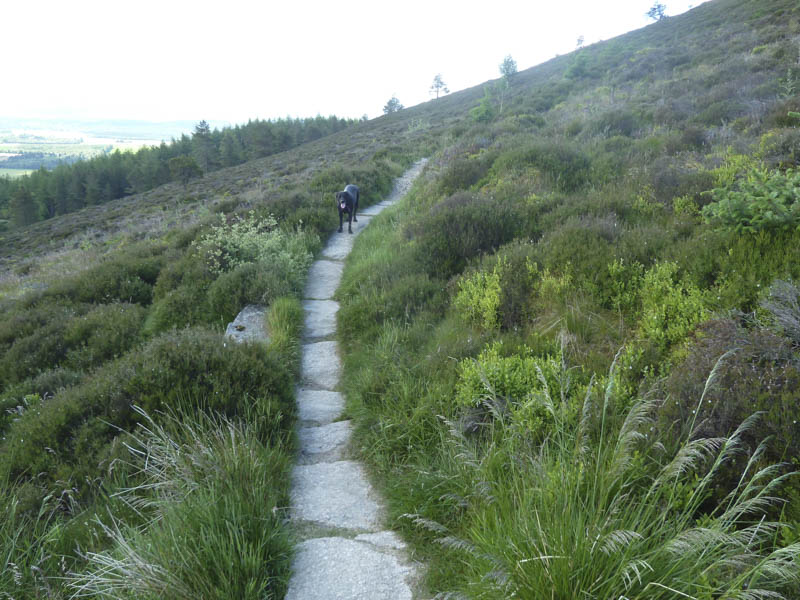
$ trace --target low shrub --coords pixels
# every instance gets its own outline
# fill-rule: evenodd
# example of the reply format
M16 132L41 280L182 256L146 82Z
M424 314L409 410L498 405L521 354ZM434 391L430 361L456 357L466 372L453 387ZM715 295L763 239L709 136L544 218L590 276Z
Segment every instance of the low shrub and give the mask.
M200 289L206 288L212 282L213 278L201 256L191 250L178 254L170 255L158 276L153 289L153 299L155 303L164 297L171 291L176 289L182 285L188 285Z
M762 439L768 442L758 462L786 462L800 453L800 431L797 426L796 399L800 393L800 357L789 339L752 323L748 325L734 318L712 320L701 326L685 360L674 366L669 376L662 385L666 398L659 412L659 427L671 436L688 434L695 422L694 436L714 437L730 435L743 420L756 413L760 414L750 430L742 439L744 454L753 456ZM729 491L737 486L740 475L740 465L737 459L720 473L710 503L721 502ZM707 391L705 374L716 365L716 384ZM794 490L800 489L800 484L794 482ZM702 403L697 402L698 395L703 397Z
M494 267L491 272L479 270L468 276L462 277L457 284L459 288L453 302L454 307L466 322L491 330L498 326L498 310L500 306L502 289L500 283L504 271L508 266L502 259Z
M5 439L0 445L0 476L6 473L12 480L23 475L51 482L61 477L83 487L84 476L95 478L99 465L109 450L109 443L123 430L130 431L139 418L131 409L134 404L153 414L171 407L218 412L233 417L241 413L255 397L273 398L287 420L294 414L292 378L283 360L257 345L227 343L220 335L199 328L167 333L155 338L139 350L103 366L81 384L64 390L33 409L25 411L9 428Z
M730 184L715 188L710 193L713 201L702 209L702 213L707 222L716 227L749 233L776 230L788 231L800 229L800 170L790 170L783 172L778 170L752 169L743 176Z
M496 342L483 350L476 359L464 359L459 364L459 379L455 389L455 400L457 405L463 407L478 407L484 405L484 400L489 399L500 402L498 409L501 413L506 404L522 404L542 388L542 376L549 383L558 383L561 366L560 360L551 356L541 358L530 355L530 351L524 348L521 353L505 354L502 342ZM542 412L545 413L545 407L541 406ZM560 390L555 395L560 398Z
M767 165L783 169L794 168L800 166L800 128L795 127L786 129L770 131L762 136L759 143L758 155Z
M651 267L643 276L640 289L641 305L640 331L646 339L656 344L660 349L665 350L670 346L683 341L695 327L709 316L702 291L693 284L678 276L679 266L670 262L662 262Z
M591 171L591 161L588 155L582 150L575 146L559 142L543 141L538 141L527 146L502 153L492 166L492 173L496 176L501 176L503 172L524 169L531 166L538 168L547 179L553 188L566 192L572 192L578 190L589 182Z
M665 206L669 206L673 198L681 196L686 196L692 199L701 207L709 201L703 194L714 186L714 173L705 169L695 162L676 159L672 157L664 157L653 162L652 169L652 183L656 200Z
M630 110L614 109L601 114L592 120L592 130L596 133L603 135L605 137L620 136L633 137L636 132L642 127L638 116Z
M216 275L232 271L240 266L255 262L280 260L290 271L297 271L296 276L305 271L310 263L310 255L309 246L320 243L312 237L299 230L290 233L280 229L274 217L270 216L260 219L251 213L245 217L236 219L230 225L222 216L222 221L194 243L198 255L202 257L210 271Z
M443 195L448 196L458 192L467 190L483 178L488 172L491 167L496 156L495 152L484 151L477 154L453 159L445 166L437 179L439 192Z
M505 330L514 330L524 326L532 321L535 315L533 306L539 274L536 259L536 245L529 242L515 241L503 246L494 256L490 257L482 267L485 269L501 263L505 266L499 269L501 294L497 308L497 315L500 326Z
M301 291L305 276L305 271L300 271L297 263L285 254L270 260L244 264L240 265L234 269L219 276L208 290L208 302L213 322L226 323L232 321L243 307L248 304L269 304L277 297L291 295L296 295Z
M66 357L68 348L64 340L67 320L76 316L74 309L65 309L62 320L53 320L33 331L27 336L18 338L0 358L0 380L4 386L22 381L63 363Z
M153 287L166 261L162 253L165 249L164 245L153 244L135 248L129 251L116 254L111 258L76 275L64 278L46 290L45 296L66 297L76 302L97 303L123 302L146 305L152 301Z
M206 303L206 293L202 288L191 284L183 284L169 291L154 302L147 315L143 328L144 334L150 337L173 328L181 329L187 327L215 321L213 320Z
M540 265L552 274L570 274L575 286L595 296L603 284L601 278L605 276L608 257L613 255L612 244L607 235L607 228L596 220L590 219L571 219L559 227L551 229L539 240L537 247Z
M729 231L720 231L719 235L726 253L724 260L720 259L716 271L716 291L723 306L734 308L747 312L755 308L760 297L775 278L800 280L800 231L761 231L756 233L744 235Z
M136 345L141 340L141 332L146 310L139 305L124 303L114 303L97 306L84 315L75 317L68 323L64 333L64 342L69 349L65 363L70 369L87 370L104 362L121 356Z
M422 216L405 231L414 239L417 259L429 274L446 279L461 271L470 259L480 254L497 248L514 237L520 223L518 209L507 204L497 204L489 198L463 192L454 195L438 204L427 214Z

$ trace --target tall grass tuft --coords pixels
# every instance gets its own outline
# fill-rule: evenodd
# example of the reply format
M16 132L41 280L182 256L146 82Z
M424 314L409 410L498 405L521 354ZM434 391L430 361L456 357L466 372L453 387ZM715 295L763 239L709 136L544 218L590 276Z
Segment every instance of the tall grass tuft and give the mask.
M57 499L49 494L41 504L38 513L29 513L21 509L16 487L3 485L4 490L0 494L0 510L3 516L0 520L0 597L5 598L40 597L52 597L52 586L45 574L45 563L56 562L48 552L47 539L57 511Z
M112 517L101 525L112 544L109 551L85 554L89 567L82 573L72 573L68 582L72 597L190 599L266 599L284 597L292 549L279 507L287 505L288 454L278 442L266 447L247 423L209 416L172 415L161 425L142 412L143 422L128 446L141 470L142 483L119 492L123 501L146 520L146 527L131 526Z
M270 306L266 314L266 324L270 339L270 350L291 366L290 370L295 376L299 376L300 356L300 347L298 342L303 324L304 313L300 301L293 297L282 297L275 300Z
M494 430L479 444L453 429L452 465L461 471L458 476L471 482L471 491L464 500L469 521L457 535L425 519L414 516L418 524L437 533L441 544L464 556L468 574L462 592L474 598L688 599L733 599L784 598L789 585L798 584L800 544L775 548L781 524L769 519L770 509L780 502L776 494L782 483L795 474L782 474L779 464L757 469L764 446L742 461L739 443L758 415L749 418L729 438L692 438L691 432L671 456L653 435L652 418L658 403L651 399L638 400L619 425L611 418L615 379L613 367L599 408L594 406L592 389L585 396L581 421L576 427L561 407L566 397L552 397L543 374L537 400L549 411L556 424L551 435L541 446L511 444L509 437L525 435L500 418L487 425ZM742 465L740 482L717 507L706 513L703 509L719 469L736 458Z

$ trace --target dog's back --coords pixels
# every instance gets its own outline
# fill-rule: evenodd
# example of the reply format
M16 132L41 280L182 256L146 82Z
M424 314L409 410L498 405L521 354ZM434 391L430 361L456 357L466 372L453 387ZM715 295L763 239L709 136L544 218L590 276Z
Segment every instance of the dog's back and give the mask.
M353 205L356 209L358 207L359 193L359 188L353 184L349 184L345 186L344 191L345 192L350 195L353 201Z

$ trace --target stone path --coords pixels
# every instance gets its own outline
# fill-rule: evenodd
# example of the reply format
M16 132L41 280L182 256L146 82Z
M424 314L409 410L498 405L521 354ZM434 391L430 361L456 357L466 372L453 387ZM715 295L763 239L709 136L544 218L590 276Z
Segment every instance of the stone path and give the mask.
M304 297L305 323L300 386L297 392L300 454L293 470L290 514L302 541L297 548L286 600L412 600L412 591L419 576L417 567L409 562L404 543L396 534L385 529L381 501L368 482L363 466L352 457L350 450L351 422L339 420L344 407L344 400L338 389L342 369L335 338L338 303L332 300L342 275L344 261L352 248L354 239L373 217L403 196L424 166L425 161L419 161L400 178L388 199L363 211L353 225L354 235L334 233L318 260L312 265Z

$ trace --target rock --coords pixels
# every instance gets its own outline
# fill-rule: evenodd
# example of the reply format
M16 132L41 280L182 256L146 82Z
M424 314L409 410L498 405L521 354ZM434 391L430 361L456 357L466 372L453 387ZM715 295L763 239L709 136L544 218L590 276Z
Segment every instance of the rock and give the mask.
M239 343L247 341L255 341L268 342L269 338L267 332L265 322L265 318L267 307L263 305L246 305L232 322L227 325L225 336Z

